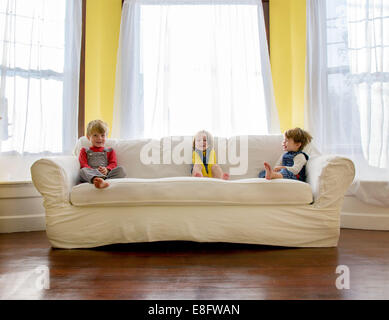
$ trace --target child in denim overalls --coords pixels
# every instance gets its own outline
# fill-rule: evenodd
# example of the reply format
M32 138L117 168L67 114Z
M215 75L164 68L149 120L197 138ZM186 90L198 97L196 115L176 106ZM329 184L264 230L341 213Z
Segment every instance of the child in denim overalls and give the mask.
M116 153L112 148L105 148L105 143L106 135L108 132L108 126L102 120L92 120L87 127L87 137L90 141L92 145L90 148L82 148L80 152L79 159L81 167L80 174L81 182L86 182L93 183L96 188L105 188L109 186L109 183L104 180L107 179L124 178L126 175L123 168L117 166Z
M312 136L307 132L299 128L287 130L284 135L284 139L282 145L285 152L279 160L273 170L268 162L264 162L265 169L259 173L259 178L265 178L269 180L274 179L292 179L306 182L306 177L305 166L309 158L309 156L301 150L312 140Z

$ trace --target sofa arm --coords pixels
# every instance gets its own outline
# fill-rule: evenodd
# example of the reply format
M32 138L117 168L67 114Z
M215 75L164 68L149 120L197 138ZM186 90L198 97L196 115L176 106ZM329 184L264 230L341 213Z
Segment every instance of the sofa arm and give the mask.
M312 189L314 202L313 205L318 208L336 208L341 206L344 195L354 178L355 174L355 167L353 162L349 159L341 156L333 155L321 155L310 159L307 164L307 181L310 185Z
M31 173L33 184L42 195L44 199L44 205L46 209L59 206L61 207L69 205L69 195L72 187L78 183L79 177L80 164L78 158L74 156L59 156L57 157L45 158L35 161L31 167Z

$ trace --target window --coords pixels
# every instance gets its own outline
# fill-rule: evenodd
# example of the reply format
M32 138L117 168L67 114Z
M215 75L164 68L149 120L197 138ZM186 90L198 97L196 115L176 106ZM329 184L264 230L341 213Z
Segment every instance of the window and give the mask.
M389 167L389 3L385 0L309 0L307 4L307 58L306 125L313 134L315 143L323 153L342 154L352 159L356 166L356 179L362 181L384 181L388 179ZM360 195L369 194L370 190L357 186L355 192Z
M389 162L388 154L389 136L389 114L388 110L389 88L389 31L389 3L381 1L353 0L327 1L327 37L328 93L329 100L328 105L331 110L330 118L334 126L339 125L337 120L342 119L345 124L330 132L334 133L333 141L337 141L339 150L344 151L345 146L358 154L357 148L371 166L385 168ZM358 128L358 136L352 135L352 128Z
M51 153L56 154L69 152L74 145L77 134L78 84L80 60L81 28L81 0L20 0L16 1L6 0L0 0L0 60L1 64L0 111L0 129L0 151L4 153L30 154L45 153Z
M113 135L122 138L144 137L155 138L172 135L191 135L201 129L207 129L217 136L229 136L241 134L263 134L279 131L278 117L274 102L265 26L261 2L257 0L223 0L213 1L207 0L195 1L129 0L124 2L122 18L115 100Z

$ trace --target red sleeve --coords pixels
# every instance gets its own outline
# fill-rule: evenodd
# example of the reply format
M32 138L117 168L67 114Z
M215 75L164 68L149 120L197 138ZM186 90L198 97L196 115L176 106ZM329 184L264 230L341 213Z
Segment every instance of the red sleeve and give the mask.
M117 167L117 160L115 151L112 148L112 151L108 152L107 151L107 156L108 164L106 168L110 170L111 170Z
M83 147L80 151L79 158L79 160L81 168L88 167L86 168L91 168L88 164L86 151L85 150Z

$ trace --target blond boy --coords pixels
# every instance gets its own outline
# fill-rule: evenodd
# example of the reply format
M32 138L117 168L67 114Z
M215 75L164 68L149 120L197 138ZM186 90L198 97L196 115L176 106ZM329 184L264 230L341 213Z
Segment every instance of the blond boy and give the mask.
M126 175L124 169L117 165L117 160L115 151L111 148L105 148L105 142L108 131L108 127L106 123L100 120L92 120L87 127L87 137L91 144L91 147L87 148L82 148L80 152L79 159L81 168L80 173L81 182L86 182L93 183L96 188L105 188L109 186L109 184L106 179L124 178Z

